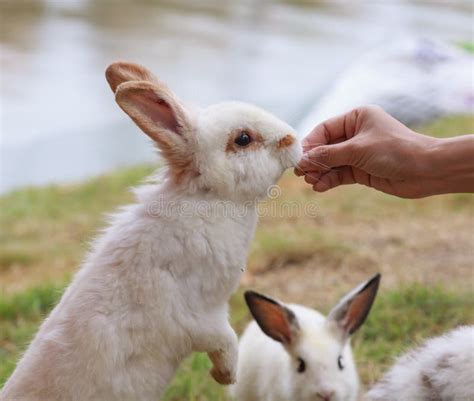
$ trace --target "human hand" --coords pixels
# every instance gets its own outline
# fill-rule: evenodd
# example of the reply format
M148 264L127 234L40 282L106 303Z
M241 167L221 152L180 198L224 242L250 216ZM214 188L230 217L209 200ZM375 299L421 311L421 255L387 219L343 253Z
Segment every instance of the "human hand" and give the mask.
M305 181L312 185L315 191L323 192L340 185L359 183L387 193L406 198L418 198L430 195L449 192L473 192L474 166L470 160L474 160L474 137L469 135L450 139L439 139L419 134L405 126L377 106L368 106L359 108L340 116L330 119L319 125L303 140L304 155L295 170L296 175L305 176Z

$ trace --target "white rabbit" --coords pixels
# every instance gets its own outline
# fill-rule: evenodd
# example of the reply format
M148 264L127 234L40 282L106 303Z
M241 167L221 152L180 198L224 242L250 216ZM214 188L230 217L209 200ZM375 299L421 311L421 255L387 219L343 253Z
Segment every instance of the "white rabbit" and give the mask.
M236 384L230 388L230 393L239 401L354 401L357 397L359 382L350 344L350 337L364 322L370 310L376 295L381 277L378 274L368 281L360 285L348 294L332 309L327 318L318 312L304 306L292 304L286 305L254 292L245 292L245 298L251 312L256 321L250 323L241 337L239 348L239 358Z
M227 301L238 285L246 260L247 250L253 236L257 220L257 206L255 199L264 196L268 188L277 181L285 169L295 164L301 155L301 148L292 128L272 115L252 105L235 102L220 103L201 110L192 111L184 107L167 87L142 66L120 62L111 65L105 73L119 105L155 143L169 166L159 183L147 185L137 192L137 202L124 208L113 217L111 225L95 242L93 248L59 303L45 321L0 395L1 401L156 401L161 396L181 361L193 351L207 351L213 363L212 375L219 383L228 384L235 381L238 347L237 337L228 322Z
M407 353L399 359L381 381L374 386L367 394L366 399L370 401L474 401L474 326L462 326L445 335L428 340L425 344Z

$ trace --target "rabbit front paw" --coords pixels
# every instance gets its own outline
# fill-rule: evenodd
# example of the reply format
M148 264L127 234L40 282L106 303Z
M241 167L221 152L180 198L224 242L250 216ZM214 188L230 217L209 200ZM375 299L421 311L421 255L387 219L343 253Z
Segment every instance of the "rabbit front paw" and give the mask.
M211 376L219 383L225 385L232 384L236 382L236 375L237 361L236 354L228 351L215 351L208 354L213 364L213 367L210 372Z
M217 368L215 365L211 370L210 373L211 375L219 384L226 385L234 384L236 381L235 373L228 369Z

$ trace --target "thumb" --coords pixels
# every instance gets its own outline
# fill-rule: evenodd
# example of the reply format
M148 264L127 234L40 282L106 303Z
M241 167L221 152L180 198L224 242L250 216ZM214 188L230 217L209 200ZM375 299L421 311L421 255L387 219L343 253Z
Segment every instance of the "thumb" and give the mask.
M316 147L305 153L298 164L298 168L304 171L324 171L331 168L340 166L351 165L351 161L355 158L351 139L343 142L331 145L324 145Z

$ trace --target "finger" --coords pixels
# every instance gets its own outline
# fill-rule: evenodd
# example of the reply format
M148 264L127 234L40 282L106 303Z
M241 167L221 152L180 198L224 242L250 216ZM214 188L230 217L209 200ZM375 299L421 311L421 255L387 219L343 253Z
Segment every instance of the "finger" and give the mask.
M317 192L324 192L341 185L347 185L355 183L366 186L385 193L403 198L413 199L420 198L433 194L438 193L434 187L433 182L420 182L419 180L407 181L395 181L370 175L360 170L344 167L337 170L333 170L317 178L305 176L305 181L313 185L313 190Z
M321 177L321 174L316 175L310 174L306 174L304 177L305 182L311 185L313 185L319 181Z
M353 182L372 188L385 193L405 198L414 198L419 197L418 195L421 187L420 182L416 180L411 182L396 181L372 175L365 172L359 169L353 168L352 171Z
M351 168L346 166L341 168L337 170L333 170L327 173L322 175L313 185L313 189L318 192L323 192L341 185L346 185L353 184L356 182Z
M302 169L301 171L300 169L295 167L293 171L295 175L299 177L305 175L305 173Z
M353 144L351 140L332 145L318 146L305 153L297 166L300 169L304 171L317 170L327 170L333 167L352 165L352 161L356 155L355 156Z
M299 164L294 167L304 174L312 172L313 173L324 173L330 170L332 168L331 167L323 163L318 162L313 159L310 158L303 160L300 161L301 164L303 162L305 167L303 170Z
M329 119L318 125L311 131L309 135L302 140L303 151L307 151L315 146L332 144L336 141L348 139L354 136L355 132L358 113L356 109L349 112Z
M318 146L324 145L323 143L317 142L310 142L309 139L307 143L306 141L306 152ZM342 137L332 141L331 144L335 144L343 142L348 139L344 137L343 139ZM305 150L304 148L304 152L305 154Z
M298 176L304 176L304 175L312 173L319 174L321 173L319 169L315 169L312 171L306 171L302 170L296 165L294 169L294 174Z

